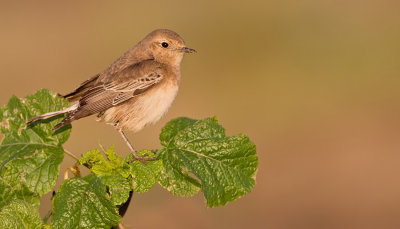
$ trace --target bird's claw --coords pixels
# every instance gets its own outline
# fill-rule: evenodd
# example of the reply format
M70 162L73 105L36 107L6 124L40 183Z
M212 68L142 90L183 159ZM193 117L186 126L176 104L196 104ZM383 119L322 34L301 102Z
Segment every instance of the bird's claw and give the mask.
M147 165L147 162L150 161L158 160L159 159L155 157L149 158L145 157L141 157L137 155L133 154L133 158L130 162L136 161L137 160L141 162L146 165ZM146 156L145 154L144 156Z

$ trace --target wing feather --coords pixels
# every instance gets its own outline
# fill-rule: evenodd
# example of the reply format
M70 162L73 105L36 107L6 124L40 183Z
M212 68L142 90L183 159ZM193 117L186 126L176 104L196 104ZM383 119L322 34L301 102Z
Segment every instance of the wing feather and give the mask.
M153 72L145 76L138 78L130 82L124 82L116 84L112 82L94 87L85 93L80 99L79 104L78 113L81 109L85 116L92 114L98 113L106 110L112 107L122 103L140 94L149 89L161 81L163 77L161 74L157 74Z

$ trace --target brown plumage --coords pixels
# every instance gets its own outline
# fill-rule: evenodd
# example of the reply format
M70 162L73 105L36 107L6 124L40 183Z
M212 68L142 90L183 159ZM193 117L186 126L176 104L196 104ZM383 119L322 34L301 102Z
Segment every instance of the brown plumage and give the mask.
M99 120L108 123L113 124L123 136L123 130L138 131L148 124L158 121L166 112L175 98L178 90L180 78L180 64L184 54L196 51L186 47L182 38L176 33L170 30L164 29L158 29L149 34L135 46L126 52L105 70L85 81L73 91L62 96L70 101L77 101L73 106L61 111L48 113L32 119L30 123L62 114L67 114L66 118L54 127L55 130L70 123L75 120L95 114L98 114Z

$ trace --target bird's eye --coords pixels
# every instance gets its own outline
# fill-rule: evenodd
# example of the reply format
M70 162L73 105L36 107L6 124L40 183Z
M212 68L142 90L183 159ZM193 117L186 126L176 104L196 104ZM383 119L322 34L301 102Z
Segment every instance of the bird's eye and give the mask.
M162 47L166 48L170 45L166 42L162 42L161 46L162 44Z

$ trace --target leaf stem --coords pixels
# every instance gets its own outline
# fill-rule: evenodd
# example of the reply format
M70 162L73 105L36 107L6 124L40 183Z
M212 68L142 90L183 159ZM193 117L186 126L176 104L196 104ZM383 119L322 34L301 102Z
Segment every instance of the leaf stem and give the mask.
M68 155L75 159L75 160L79 161L79 158L69 151L65 149L64 148L64 152Z
M48 220L52 215L52 210L50 209L43 218L42 220L44 224L46 224Z

